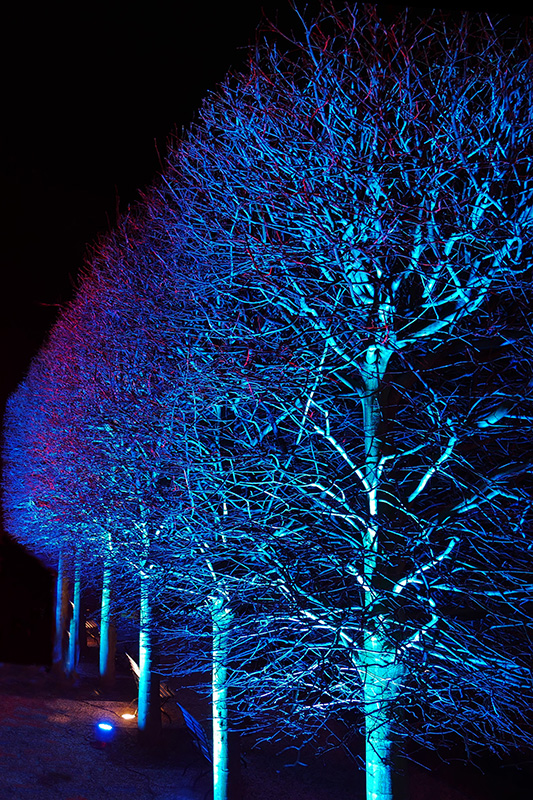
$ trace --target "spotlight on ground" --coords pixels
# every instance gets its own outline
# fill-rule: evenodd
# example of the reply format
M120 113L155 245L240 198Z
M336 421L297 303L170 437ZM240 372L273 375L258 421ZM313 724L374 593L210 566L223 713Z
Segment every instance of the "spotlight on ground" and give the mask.
M122 718L126 720L130 720L135 719L135 714L127 713L125 713L121 715Z
M100 748L104 747L111 741L113 737L115 732L115 728L111 723L107 722L98 722L95 729L95 734L96 746Z

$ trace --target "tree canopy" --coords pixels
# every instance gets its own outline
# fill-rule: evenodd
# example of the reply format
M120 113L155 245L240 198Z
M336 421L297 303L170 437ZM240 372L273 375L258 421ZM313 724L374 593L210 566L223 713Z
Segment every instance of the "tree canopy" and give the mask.
M147 577L163 640L182 672L204 663L207 637L213 638L213 695L231 685L233 717L249 718L253 701L256 726L270 723L299 737L348 741L364 725L368 798L392 798L392 747L414 741L436 748L443 739L498 750L531 743L531 487L532 380L531 260L533 176L531 40L488 15L402 14L385 23L374 7L325 5L315 20L298 14L300 32L291 36L272 29L258 39L246 71L231 77L205 100L193 128L172 142L163 172L130 215L96 247L78 291L9 408L6 426L4 503L13 533L18 536L30 506L66 510L81 523L56 534L94 546L96 527L111 534L112 548L98 550L100 559L113 558L117 582L132 599L137 580ZM28 435L36 466L38 437L53 441L52 455L27 478ZM186 661L171 646L176 632L197 643ZM24 541L48 536L43 514ZM44 410L42 399L53 384L54 398ZM22 433L23 419L29 412L33 425ZM45 489L41 469L55 476Z

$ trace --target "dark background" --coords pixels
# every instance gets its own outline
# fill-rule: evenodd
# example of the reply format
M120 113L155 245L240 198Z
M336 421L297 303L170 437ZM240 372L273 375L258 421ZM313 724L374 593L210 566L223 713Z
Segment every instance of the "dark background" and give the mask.
M2 255L1 389L5 397L18 383L56 316L58 305L70 298L86 245L115 222L118 207L124 210L159 169L158 151L164 158L166 140L175 125L178 130L190 123L203 96L220 81L231 66L238 64L261 16L261 5L258 1L214 3L191 2L124 4L111 1L104 6L76 3L69 9L45 5L31 11L21 5L2 20L4 63L2 69L1 189ZM275 10L276 0L265 3L271 15Z
M203 1L124 3L108 0L107 4L89 3L27 5L20 3L3 11L0 20L1 84L0 163L0 412L6 399L20 381L54 321L59 306L71 297L87 244L115 223L118 210L124 210L158 171L170 132L188 126L207 91L221 81L230 67L239 68L263 11L286 28L293 18L287 0ZM5 536L0 551L0 660L46 661L49 656L46 633L51 605L51 576ZM494 10L487 3L440 3L446 9ZM381 4L388 15L403 5ZM505 4L505 12L517 11L518 5ZM314 10L320 4L316 1L307 4Z

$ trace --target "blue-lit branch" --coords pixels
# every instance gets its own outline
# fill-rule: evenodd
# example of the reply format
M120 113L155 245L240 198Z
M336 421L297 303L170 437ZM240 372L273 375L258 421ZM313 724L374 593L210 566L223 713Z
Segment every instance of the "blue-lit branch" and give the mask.
M204 105L194 128L172 147L163 175L115 230L97 244L73 302L66 308L7 411L5 508L12 533L53 562L78 547L88 583L102 583L102 633L118 608L140 619L142 725L148 724L154 639L180 674L212 669L216 800L227 794L227 720L254 717L253 724L311 739L333 718L344 720L346 745L365 719L368 800L391 800L391 745L407 737L435 747L442 731L454 731L471 747L506 748L532 740L531 631L532 384L531 261L533 166L530 150L533 108L530 47L480 15L454 22L437 15L423 23L408 14L385 26L372 9L336 11L326 6L319 21L303 23L302 36L288 43L271 32L253 53L248 71L227 81ZM104 673L109 660L105 645L100 656Z
M389 798L391 791L387 767L391 731L407 732L407 719L418 720L411 735L430 742L450 727L469 741L495 747L523 739L531 697L529 629L531 467L531 217L533 165L529 147L533 107L530 50L517 38L512 47L483 16L452 23L436 16L426 24L408 16L387 28L372 10L329 12L298 41L259 44L247 73L229 81L203 105L197 127L172 152L165 199L182 209L190 256L204 274L203 299L213 343L218 341L233 421L226 432L228 527L243 525L243 553L234 556L265 603L256 605L256 657L265 661L259 673L242 672L242 685L278 723L320 727L329 716L359 710L367 718L368 797Z

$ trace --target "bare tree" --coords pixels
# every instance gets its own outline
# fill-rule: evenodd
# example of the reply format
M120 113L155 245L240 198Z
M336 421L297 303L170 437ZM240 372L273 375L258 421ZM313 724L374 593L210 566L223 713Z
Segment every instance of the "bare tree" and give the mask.
M165 325L158 334L163 310L156 308L159 298L153 279L153 271L146 269L141 279L138 266L143 267L143 237L134 215L121 221L118 229L97 243L86 274L69 311L69 320L76 337L77 352L91 351L91 376L85 387L83 402L89 415L85 429L86 446L97 447L103 469L99 481L99 497L92 498L92 514L100 523L100 530L108 533L100 541L100 552L103 563L102 620L108 624L118 596L139 617L139 669L138 725L141 736L148 741L157 740L160 730L159 678L157 673L155 600L158 582L165 570L164 545L169 529L169 504L165 488L169 479L169 464L172 459L174 405L166 402L166 381L172 366L164 340ZM104 674L110 660L107 647L101 650L101 669Z
M54 336L33 361L26 379L8 401L4 423L4 446L3 503L5 524L14 537L30 549L57 572L56 587L55 631L53 654L53 664L56 669L73 678L79 656L80 596L79 539L84 523L80 500L87 486L79 471L79 446L73 426L74 412L77 400L71 383L64 381L69 367L54 357ZM73 580L73 604L69 602L69 581Z
M140 725L147 727L153 709L153 637L163 616L169 637L181 634L206 645L194 653L192 669L211 661L216 798L227 797L227 709L277 721L278 727L312 737L340 718L350 734L364 723L368 799L391 800L393 744L407 737L435 746L443 734L463 737L468 746L510 747L531 740L529 713L531 701L531 377L532 63L529 39L486 17L403 16L385 25L374 10L325 7L316 21L301 21L302 36L286 38L272 31L255 48L248 72L230 79L202 108L197 126L174 147L162 179L117 230L98 245L75 299L65 312L8 418L8 512L17 523L32 522L22 537L49 544L55 556L82 543L93 573L104 574L103 607L113 581L140 616ZM35 412L28 439L22 426L25 409ZM24 453L30 453L35 473L24 471Z
M144 302L144 309L159 300L146 272L146 296L134 284L137 272L128 273L129 246L123 229L101 241L72 302L65 308L34 363L27 380L12 400L6 427L6 455L5 505L14 535L35 550L52 551L58 566L58 603L57 659L64 660L67 674L74 674L79 647L81 559L84 563L85 580L97 585L102 577L102 622L100 634L101 676L104 683L111 683L113 666L112 582L126 604L129 600L140 617L139 729L144 736L156 736L160 720L159 695L152 643L154 629L150 599L154 593L153 551L164 534L167 500L160 488L166 482L171 451L173 406L160 406L161 363L153 328L144 328L138 302ZM68 556L72 562L74 611L69 628L69 648L64 647L65 568ZM29 516L33 526L24 523Z
M202 266L206 323L219 338L235 419L232 449L243 469L228 478L226 500L234 517L247 518L249 580L278 598L278 612L257 609L256 623L269 647L256 644L266 663L247 683L280 715L319 728L329 717L359 712L365 720L367 797L382 800L392 797L391 746L404 733L429 744L448 732L495 749L531 740L527 719L532 696L530 672L531 590L531 358L532 82L530 41L485 16L417 18L409 13L386 25L373 9L327 8L295 38L270 35L258 44L247 73L230 79L204 104L196 129L174 147L166 177L169 225L178 206L191 260Z

